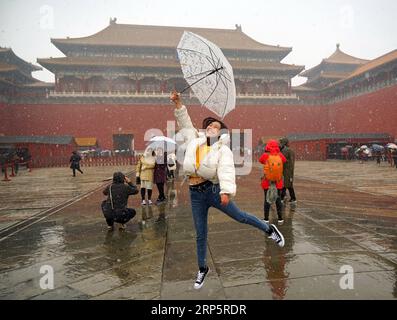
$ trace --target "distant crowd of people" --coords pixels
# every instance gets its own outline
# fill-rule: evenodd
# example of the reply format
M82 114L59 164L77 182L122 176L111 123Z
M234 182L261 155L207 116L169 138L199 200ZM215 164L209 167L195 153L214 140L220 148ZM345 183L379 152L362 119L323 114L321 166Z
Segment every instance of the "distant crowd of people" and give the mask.
M370 160L374 160L380 166L382 162L387 162L391 166L397 167L397 148L393 148L380 146L376 148L369 148L365 146L358 148L354 151L354 155L356 159L363 163ZM344 159L348 160L349 158L345 156Z

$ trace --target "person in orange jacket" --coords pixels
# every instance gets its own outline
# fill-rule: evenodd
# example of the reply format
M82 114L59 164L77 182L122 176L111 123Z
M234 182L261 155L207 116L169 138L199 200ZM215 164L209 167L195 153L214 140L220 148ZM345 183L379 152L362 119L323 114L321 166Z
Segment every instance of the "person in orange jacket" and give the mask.
M269 140L266 145L265 151L260 158L259 162L265 165L265 167L270 165L268 162L271 156L273 160L273 156L279 156L279 159L276 159L281 167L277 169L278 174L277 180L271 179L266 174L266 167L265 170L265 174L262 178L261 186L264 191L264 218L265 222L269 223L269 214L272 201L269 197L269 189L275 188L276 190L275 201L277 210L278 220L278 224L283 224L284 222L282 214L281 191L283 187L283 177L282 179L283 165L286 161L286 157L280 152L279 143L275 140Z

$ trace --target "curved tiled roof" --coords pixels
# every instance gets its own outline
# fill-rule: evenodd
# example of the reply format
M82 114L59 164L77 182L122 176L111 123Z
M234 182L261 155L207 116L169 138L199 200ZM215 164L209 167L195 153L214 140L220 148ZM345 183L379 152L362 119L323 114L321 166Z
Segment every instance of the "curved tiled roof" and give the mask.
M75 141L78 147L79 146L83 147L90 146L96 146L97 144L97 138L93 137L89 137L87 138L75 138Z
M0 47L0 62L5 63L10 63L12 64L14 62L23 66L32 72L33 71L37 71L42 70L40 66L36 66L22 59L15 54L11 48L4 48Z
M347 54L340 50L339 45L337 45L337 48L335 52L329 57L323 60L324 61L329 63L344 64L364 64L368 62L370 60L361 59Z
M61 58L37 59L40 64L48 69L55 65L63 66L67 65L82 66L96 66L119 67L152 67L175 68L180 68L180 64L177 60L148 58L143 59L139 58L129 58L119 57L121 58L111 57L107 58L101 57L65 57ZM299 72L305 67L302 66L292 65L275 62L259 62L233 61L229 61L233 68L234 69L272 70L289 70Z
M0 72L5 72L17 70L17 67L13 65L5 64L7 63L1 63L0 61Z
M300 76L309 77L314 73L317 71L321 71L323 65L326 64L341 64L356 65L358 66L366 63L370 61L369 60L361 59L347 54L340 50L339 45L338 43L337 47L334 53L330 56L329 57L322 60L321 63L305 71Z
M234 29L220 29L200 28L182 27L164 26L142 25L118 24L112 22L109 26L95 34L85 37L78 38L50 39L54 45L61 44L68 44L104 46L117 46L132 47L136 46L143 47L159 47L176 48L184 31L189 31L197 34L215 43L222 49L271 51L289 53L293 48L268 45L256 41L241 31L241 26Z
M348 76L345 80L355 77L380 66L393 61L397 59L397 49L392 51L373 60L372 60L356 69L355 71Z
M0 144L1 144L9 143L7 144L15 143L29 143L50 144L60 144L64 145L75 144L74 138L71 136L0 136Z

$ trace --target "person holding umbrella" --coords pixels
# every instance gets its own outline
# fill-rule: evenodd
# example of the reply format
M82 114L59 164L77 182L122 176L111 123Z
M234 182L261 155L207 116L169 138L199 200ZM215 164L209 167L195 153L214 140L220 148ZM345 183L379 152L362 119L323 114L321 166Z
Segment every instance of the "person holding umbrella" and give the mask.
M164 191L164 186L166 182L167 170L167 163L166 165L167 153L161 148L157 148L155 152L155 157L154 178L154 182L157 186L159 194L155 204L159 204L165 201L166 199Z
M231 199L236 193L235 172L233 154L228 145L230 139L229 134L221 132L227 130L227 126L219 120L211 117L203 119L203 128L206 132L200 132L194 128L186 107L182 103L180 93L172 91L169 99L175 104L175 116L186 145L185 157L183 163L183 169L189 180L189 188L193 218L196 234L197 257L199 270L194 285L194 289L199 289L203 286L205 278L209 271L206 259L208 220L208 208L214 207L241 223L249 224L261 230L277 243L279 247L284 247L284 238L275 225L266 223L255 216L240 210Z
M140 179L141 189L140 187L142 201L141 204L144 205L149 204L147 205L152 205L151 197L152 197L153 182L155 163L155 152L151 147L147 147L142 157L140 157L136 166L136 177ZM148 201L146 203L146 191L147 189Z

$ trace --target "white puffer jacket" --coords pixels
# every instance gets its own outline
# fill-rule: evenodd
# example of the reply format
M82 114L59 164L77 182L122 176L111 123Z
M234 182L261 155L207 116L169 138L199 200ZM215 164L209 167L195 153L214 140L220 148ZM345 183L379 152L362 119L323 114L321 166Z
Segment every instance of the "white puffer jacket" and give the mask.
M233 155L228 145L230 138L228 134L222 134L219 140L211 146L210 152L202 160L198 169L196 171L196 153L197 147L208 142L204 132L200 132L194 128L190 117L188 114L186 106L183 106L179 109L175 109L174 113L181 133L184 139L186 146L185 156L183 164L183 169L186 175L196 174L215 183L220 183L220 193L230 194L232 197L236 194L235 171Z

